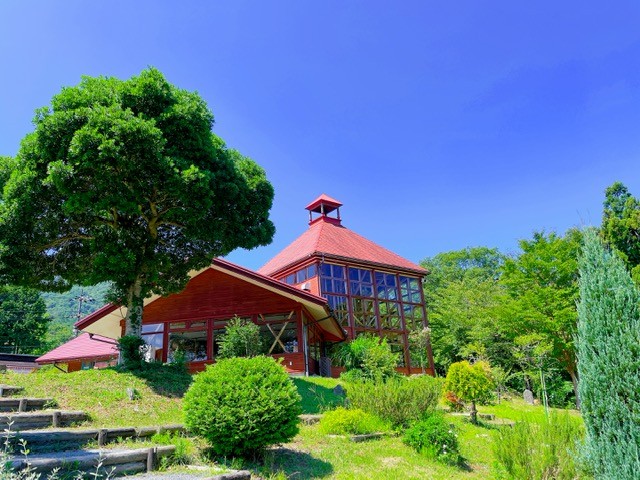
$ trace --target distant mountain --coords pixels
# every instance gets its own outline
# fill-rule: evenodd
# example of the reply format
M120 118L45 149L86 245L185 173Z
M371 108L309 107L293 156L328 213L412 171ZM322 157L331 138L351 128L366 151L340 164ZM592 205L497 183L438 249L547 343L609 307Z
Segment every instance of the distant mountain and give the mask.
M94 286L86 287L74 286L69 291L62 293L43 292L42 297L46 304L48 312L52 319L49 329L47 339L48 348L52 349L72 338L74 334L73 329L73 325L76 321L103 306L106 302L105 298L109 287L109 283L103 283Z

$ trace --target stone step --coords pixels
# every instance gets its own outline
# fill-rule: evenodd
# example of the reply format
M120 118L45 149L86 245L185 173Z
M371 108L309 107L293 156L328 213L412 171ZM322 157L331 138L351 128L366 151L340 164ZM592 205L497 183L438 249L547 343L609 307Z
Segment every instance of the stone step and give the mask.
M16 452L20 448L21 440L25 442L28 449L33 452L60 451L78 449L89 443L94 442L101 446L123 439L133 439L137 440L148 439L158 433L182 433L186 430L182 424L160 426L132 428L134 427L104 428L77 428L65 429L61 428L41 430L24 430L17 432L0 432L0 444L4 444L7 439Z
M24 388L18 386L0 385L0 397L6 397L14 395L23 392Z
M154 470L157 466L160 458L170 456L175 452L175 446L166 446L150 447L139 449L116 449L112 450L96 449L79 450L55 453L30 455L26 458L17 455L9 459L12 470L17 472L27 470L31 473L40 474L34 478L45 479L47 474L58 468L58 475L66 475L75 477L79 472L86 472L95 478L104 478L108 475L113 476L127 475Z
M30 412L4 413L0 414L0 430L9 430L13 432L40 428L68 426L72 424L82 422L88 420L88 415L81 411L70 411L52 410L50 411Z
M19 398L0 398L0 412L14 411L19 412L38 410L42 410L48 405L54 405L53 399L31 398Z

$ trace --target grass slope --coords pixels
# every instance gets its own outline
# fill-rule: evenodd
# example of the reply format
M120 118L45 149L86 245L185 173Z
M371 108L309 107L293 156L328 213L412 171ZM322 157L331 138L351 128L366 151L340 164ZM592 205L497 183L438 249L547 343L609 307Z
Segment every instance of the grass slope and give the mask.
M91 420L86 426L103 427L132 426L148 426L183 422L181 398L169 395L157 381L149 381L138 377L130 373L120 373L112 369L78 371L67 375L51 367L29 374L6 373L1 375L0 382L4 384L21 386L25 387L25 396L52 398L58 403L58 408L68 410L82 410L90 414ZM133 388L137 393L135 400L129 400L127 388ZM175 377L170 374L165 377L164 382L176 381Z

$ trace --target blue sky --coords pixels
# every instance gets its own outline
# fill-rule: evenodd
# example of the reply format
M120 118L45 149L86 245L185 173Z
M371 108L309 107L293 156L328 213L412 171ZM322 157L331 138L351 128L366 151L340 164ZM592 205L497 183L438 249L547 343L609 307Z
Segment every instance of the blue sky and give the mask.
M508 253L517 251L517 241L541 229L562 232L575 225L599 224L604 188L619 179L640 197L640 2L518 2L238 1L111 1L107 2L2 0L0 4L0 155L15 155L21 139L30 129L34 109L46 105L62 86L78 84L81 75L102 75L128 78L150 65L159 68L172 84L201 93L216 116L215 132L264 167L277 193L271 215L278 231L272 244L249 252L237 251L228 258L252 269L260 266L308 228L305 205L323 192L342 201L344 225L415 262L440 252L478 245L495 246Z

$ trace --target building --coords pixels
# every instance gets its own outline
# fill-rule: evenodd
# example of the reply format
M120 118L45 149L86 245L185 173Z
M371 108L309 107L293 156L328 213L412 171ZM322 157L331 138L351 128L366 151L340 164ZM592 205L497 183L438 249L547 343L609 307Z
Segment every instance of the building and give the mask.
M284 365L290 373L309 374L330 373L325 357L331 345L367 332L387 338L393 349L400 354L399 370L405 373L433 372L430 345L425 346L428 353L428 365L419 365L411 354L408 336L410 331L423 329L428 325L422 292L422 280L428 272L419 266L387 250L342 226L339 211L341 203L323 194L307 207L310 221L308 230L256 272L244 268L222 259L214 259L210 267L198 272L192 272L190 281L182 292L166 297L152 297L145 300L143 318L143 336L151 348L149 357L165 362L171 361L178 350L185 356L192 371L199 371L215 360L221 335L228 321L236 316L259 324L266 346L266 353L282 360ZM76 326L80 331L116 340L124 333L125 307L110 303L78 322ZM43 357L52 363L57 361L53 350ZM92 358L82 358L86 363Z

